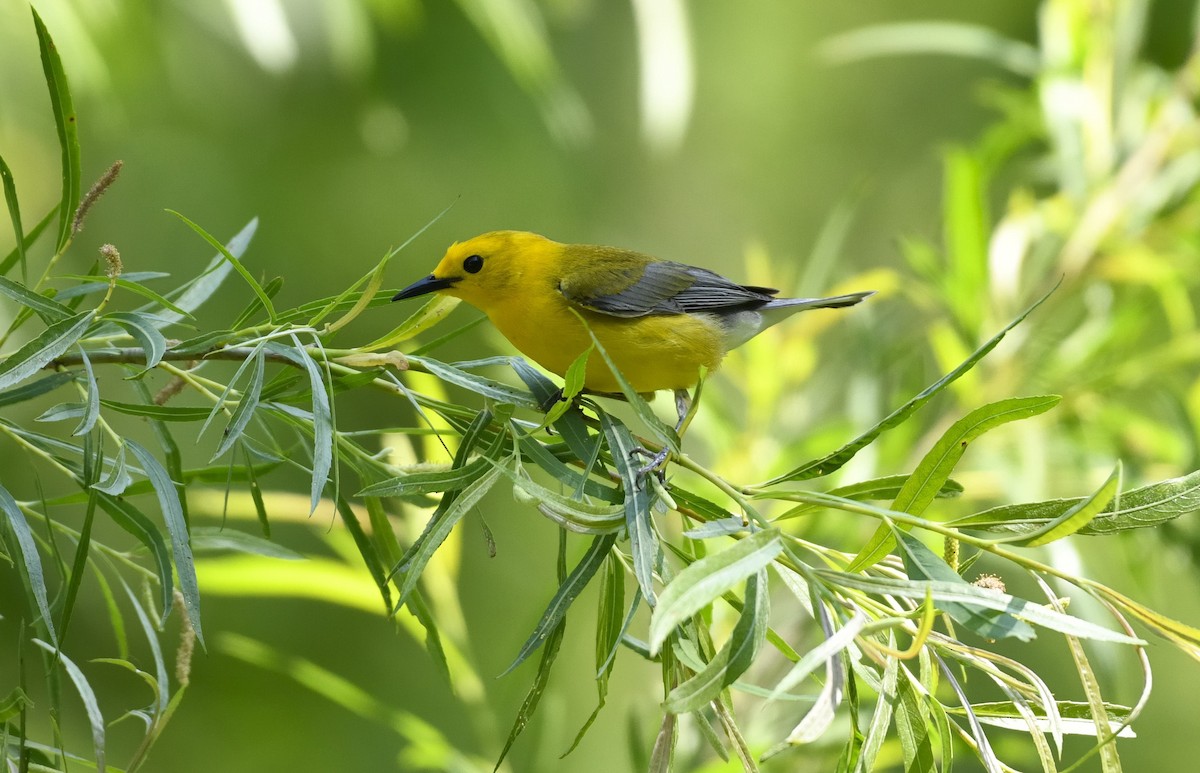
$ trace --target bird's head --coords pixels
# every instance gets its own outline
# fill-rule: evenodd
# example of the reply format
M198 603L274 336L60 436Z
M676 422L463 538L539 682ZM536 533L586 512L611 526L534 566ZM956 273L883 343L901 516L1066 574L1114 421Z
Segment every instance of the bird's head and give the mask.
M526 275L545 274L550 268L549 264L559 252L560 244L533 233L517 231L495 231L452 244L432 273L396 294L393 302L433 292L438 292L460 298L485 311L497 304L513 298L513 293L522 286Z

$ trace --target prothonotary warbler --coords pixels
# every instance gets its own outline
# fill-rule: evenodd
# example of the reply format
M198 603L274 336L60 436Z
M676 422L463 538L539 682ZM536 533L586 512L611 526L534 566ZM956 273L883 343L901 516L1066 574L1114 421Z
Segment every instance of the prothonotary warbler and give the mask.
M530 232L496 230L452 245L432 273L393 296L395 301L435 292L457 297L480 309L517 349L560 377L592 343L583 319L633 388L643 393L674 389L681 424L689 406L688 389L698 383L702 369L714 370L727 352L793 313L811 309L853 306L873 293L861 292L826 298L776 298L776 289L741 285L708 270L615 247L559 243ZM603 358L593 355L587 361L584 388L599 393L617 393L621 389Z

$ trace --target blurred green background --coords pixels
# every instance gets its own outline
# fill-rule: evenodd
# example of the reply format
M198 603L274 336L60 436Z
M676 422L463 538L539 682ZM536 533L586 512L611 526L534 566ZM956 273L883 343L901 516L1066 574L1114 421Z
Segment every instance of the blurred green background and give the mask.
M1016 1L809 4L568 0L123 2L35 2L59 46L75 94L87 180L122 158L122 177L94 210L63 270L86 271L100 243L117 243L127 269L195 273L212 252L164 209L175 209L223 238L257 215L262 223L245 261L258 275L284 277L284 304L339 291L450 204L451 209L392 263L387 285L399 287L428 272L450 242L496 228L530 229L560 240L624 246L801 294L878 287L881 296L822 330L820 350L781 348L788 331L732 359L691 439L732 479L762 479L782 447L828 450L917 392L1065 273L1064 287L1005 354L931 409L923 428L933 431L986 399L1048 391L1065 395L1062 414L996 434L958 477L985 502L1085 494L1122 458L1135 484L1197 469L1195 295L1194 178L1176 168L1177 186L1134 227L1106 239L1080 270L1054 266L1053 254L1007 298L993 275L969 314L926 257L947 235L948 148L967 148L986 160L978 204L992 219L1024 211L1076 216L1056 197L1064 178L1049 169L1035 81L979 56L916 55L839 62L825 41L868 24L940 20L972 24L1038 47L1040 3ZM468 519L444 571L482 685L449 691L418 642L386 620L366 571L350 560L328 574L291 565L276 591L231 581L236 567L199 564L206 631L238 633L339 675L387 706L420 718L466 754L493 760L531 677L529 667L496 681L541 612L554 584L555 526L494 493L484 511L500 551L491 559L478 522ZM235 638L194 661L191 687L148 769L179 771L418 769L421 731L376 707L346 708L253 661ZM652 743L661 696L655 669L627 657L618 663L608 707L573 756L557 761L593 705L591 620L579 613L540 712L509 758L512 770L612 771L629 766L629 747ZM57 202L59 153L28 8L15 0L0 0L0 150L13 170L30 223ZM1131 534L1050 554L1178 619L1198 621L1195 527L1184 523L1163 534ZM1200 708L1200 668L1168 645L1153 644L1157 686L1135 740L1119 746L1128 770L1174 769L1200 753L1193 720ZM1183 65L1193 44L1194 5L1181 0L1141 3L1099 3L1146 23L1133 54L1158 73ZM307 555L344 556L346 540L326 510L304 521L305 506L278 499L276 541ZM901 473L924 451L920 426L905 427L852 472ZM1114 702L1136 701L1139 675L1127 656L1101 649L1095 657ZM397 403L357 397L337 404L341 428L371 429ZM485 325L438 353L445 360L509 351ZM371 310L352 327L344 345L373 340L412 309ZM803 401L758 387L777 371L810 384ZM819 524L823 537L853 546L874 524ZM1060 646L1005 651L1046 670L1065 657ZM1133 129L1122 135L1115 161L1086 183L1101 188L1139 141ZM140 700L136 684L113 677L109 692L113 714ZM250 294L232 285L206 321L224 319L244 306ZM778 708L751 725L751 741L770 739L790 715ZM1120 352L1150 352L1171 341L1187 342L1126 374ZM822 756L798 752L778 761L776 770L823 770ZM106 654L104 615L78 623L96 639L95 656ZM1030 764L1017 733L997 750ZM756 446L757 431L806 434ZM68 716L67 737L86 739L86 723ZM0 252L12 246L7 220L0 217ZM1194 152L1192 130L1180 141L1179 158ZM29 464L0 444L7 466ZM704 742L685 734L681 758ZM0 610L10 620L20 599L8 598ZM476 315L463 307L450 323Z

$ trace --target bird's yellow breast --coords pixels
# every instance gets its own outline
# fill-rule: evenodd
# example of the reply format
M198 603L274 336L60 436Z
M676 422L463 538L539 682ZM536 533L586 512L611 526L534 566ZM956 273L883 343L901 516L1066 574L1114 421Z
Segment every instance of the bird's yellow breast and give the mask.
M581 310L582 316L624 376L639 393L667 389L685 389L695 385L702 367L712 370L718 365L724 353L721 327L711 316L700 314L659 315L630 318L618 318ZM520 298L512 297L485 310L493 324L517 349L560 377L592 342L588 332L560 293L552 290L544 293L522 293ZM584 387L595 392L620 392L620 387L604 359L597 351L588 357Z

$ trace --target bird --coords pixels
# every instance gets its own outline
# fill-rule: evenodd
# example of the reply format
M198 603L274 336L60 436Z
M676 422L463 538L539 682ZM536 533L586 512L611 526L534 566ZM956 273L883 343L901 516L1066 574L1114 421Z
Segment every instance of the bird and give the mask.
M395 294L393 302L436 292L461 299L478 308L516 349L559 377L591 346L593 334L629 384L639 393L673 390L681 429L691 406L689 390L699 383L703 372L715 370L727 352L792 314L810 309L851 307L874 293L870 290L823 298L779 298L777 289L740 284L709 270L616 247L561 243L532 232L506 230L489 232L451 245L431 273ZM588 356L583 389L597 394L619 394L622 387L602 357ZM660 467L667 455L660 452L644 470Z

